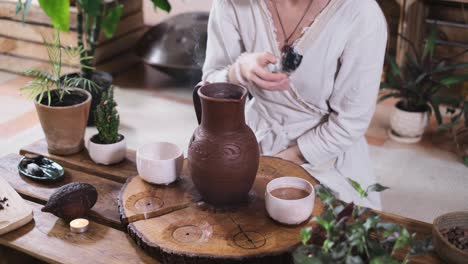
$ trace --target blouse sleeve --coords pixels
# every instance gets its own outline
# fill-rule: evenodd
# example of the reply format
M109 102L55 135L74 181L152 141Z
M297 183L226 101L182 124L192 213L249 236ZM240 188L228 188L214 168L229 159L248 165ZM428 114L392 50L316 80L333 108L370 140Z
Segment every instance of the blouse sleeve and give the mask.
M368 10L355 20L355 24L350 35L352 39L347 43L340 59L341 66L336 77L333 91L329 101L331 112L327 121L298 138L298 146L305 159L312 165L319 165L337 157L344 152L364 135L369 125L375 109L383 65L387 40L387 27L385 19L378 5L376 9Z
M235 11L232 2L229 0L215 0L213 3L208 24L208 34L206 56L205 62L203 68L203 81L214 82L228 82L228 69L230 65L234 63L236 59L240 56L243 50L242 40L240 36Z

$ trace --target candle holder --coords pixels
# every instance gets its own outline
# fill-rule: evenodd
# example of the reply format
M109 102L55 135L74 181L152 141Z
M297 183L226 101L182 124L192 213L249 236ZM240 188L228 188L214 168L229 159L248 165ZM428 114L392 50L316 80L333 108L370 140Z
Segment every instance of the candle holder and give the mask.
M87 231L89 227L90 223L87 219L80 218L78 219L72 220L70 223L70 228L71 232L76 233L83 233Z

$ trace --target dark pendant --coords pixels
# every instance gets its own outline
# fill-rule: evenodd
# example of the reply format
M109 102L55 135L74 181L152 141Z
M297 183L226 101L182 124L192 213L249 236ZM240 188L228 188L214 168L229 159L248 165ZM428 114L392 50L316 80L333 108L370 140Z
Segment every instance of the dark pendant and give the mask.
M303 56L297 52L296 51L293 47L289 45L285 45L282 49L282 54L281 61L282 71L287 73L291 73L297 69L300 66Z

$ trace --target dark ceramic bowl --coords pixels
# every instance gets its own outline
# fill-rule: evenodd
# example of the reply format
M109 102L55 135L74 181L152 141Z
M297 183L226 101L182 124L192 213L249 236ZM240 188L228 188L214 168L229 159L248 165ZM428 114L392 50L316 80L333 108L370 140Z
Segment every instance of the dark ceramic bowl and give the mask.
M27 163L22 161L27 160L27 158L23 158L18 165L18 170L20 174L25 177L36 181L49 182L58 181L64 177L64 168L59 164L51 160L46 158L42 158L41 164L38 164L42 170L44 175L40 176L30 174L27 168Z
M458 248L452 244L442 235L441 230L451 228L453 227L468 228L468 212L452 212L440 216L435 219L433 223L433 241L435 250L442 259L448 263L459 264L464 264L468 263L468 251L464 251Z

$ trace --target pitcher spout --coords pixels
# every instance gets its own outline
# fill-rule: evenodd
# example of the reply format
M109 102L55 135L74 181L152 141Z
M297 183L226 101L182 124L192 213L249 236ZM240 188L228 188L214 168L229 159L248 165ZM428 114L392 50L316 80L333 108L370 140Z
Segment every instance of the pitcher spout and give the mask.
M209 130L224 131L230 131L241 128L245 125L244 107L248 93L247 89L238 85L227 83L212 83L200 86L199 86L194 97L194 104L199 124L201 124Z

